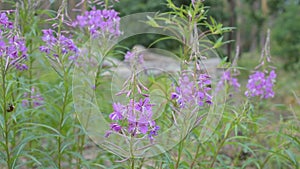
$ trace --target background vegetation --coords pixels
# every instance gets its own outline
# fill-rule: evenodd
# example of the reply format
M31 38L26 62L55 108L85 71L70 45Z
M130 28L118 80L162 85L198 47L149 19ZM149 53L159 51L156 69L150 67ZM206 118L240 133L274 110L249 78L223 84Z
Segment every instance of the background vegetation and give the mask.
M300 168L300 118L300 80L299 76L300 66L300 0L207 0L203 2L209 10L208 14L227 27L236 27L232 31L224 34L224 41L233 41L222 46L219 50L222 57L227 57L230 62L235 54L236 46L240 47L238 66L242 68L238 77L242 86L246 85L248 76L253 68L258 64L261 49L264 45L267 29L271 28L271 52L278 76L276 84L276 94L274 98L257 103L253 105L248 104L244 107L236 105L228 106L214 136L213 141L206 144L200 144L194 136L198 134L196 130L187 137L193 142L188 144L183 143L166 153L154 158L136 160L137 166L143 166L147 168L272 168L286 168ZM124 168L128 162L117 162L120 158L98 147L89 140L74 115L74 109L72 103L71 92L67 90L68 86L52 69L47 59L43 58L38 49L41 44L41 29L51 27L52 21L48 21L47 18L54 18L61 4L59 0L45 1L34 8L24 1L17 0L0 2L0 11L18 8L20 12L16 20L19 24L20 34L25 37L29 55L29 72L14 72L7 77L12 81L8 86L11 91L8 96L15 107L15 113L11 113L10 130L9 136L12 140L6 147L11 147L11 161L15 162L13 168ZM163 12L170 11L165 1L157 0L121 0L113 7L123 16L139 12ZM24 94L31 91L33 85L44 98L44 105L38 108L21 106ZM138 35L122 41L120 45L130 48L138 43L147 47L156 39L162 37L158 35ZM157 43L153 47L170 50L176 53L179 43L170 40ZM68 7L70 19L74 19L80 12L72 10L79 1L68 0ZM1 148L0 157L0 168L6 168L7 157ZM235 103L243 97L243 93L234 95L228 102ZM177 6L190 4L189 0L173 0ZM61 154L57 156L57 138L61 138ZM66 122L59 121L61 111L66 111ZM90 8L83 5L75 8L86 10ZM106 106L106 113L111 111L111 106ZM60 166L57 165L58 157L62 158ZM66 93L64 99L60 93ZM15 2L19 2L19 6L15 6ZM213 36L211 40L219 39ZM99 95L104 94L103 89Z

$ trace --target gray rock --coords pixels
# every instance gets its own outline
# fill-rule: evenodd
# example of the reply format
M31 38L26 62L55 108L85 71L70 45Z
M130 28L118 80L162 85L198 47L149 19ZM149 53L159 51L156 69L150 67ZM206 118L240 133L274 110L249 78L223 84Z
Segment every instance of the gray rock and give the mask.
M179 58L178 58L173 54L169 52L163 50L157 49L147 49L141 45L137 45L133 47L132 52L134 52L138 54L138 55L142 55L144 60L144 63L138 67L138 71L140 71L144 70L148 73L153 73L151 74L158 75L164 73L169 73L173 74L178 72L179 70L180 72L180 64L181 62ZM104 66L106 67L110 67L110 73L106 73L105 75L110 75L108 74L114 73L119 76L125 78L130 76L131 72L129 63L112 58L108 58L108 60L104 61ZM218 58L210 58L202 61L203 70L205 70L213 77L215 77L218 72L217 67L220 63L220 59Z

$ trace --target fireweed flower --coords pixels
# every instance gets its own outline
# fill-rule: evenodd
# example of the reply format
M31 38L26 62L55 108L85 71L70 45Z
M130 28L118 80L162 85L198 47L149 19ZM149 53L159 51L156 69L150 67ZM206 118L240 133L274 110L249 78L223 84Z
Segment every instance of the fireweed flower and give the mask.
M144 63L144 59L142 54L137 54L134 52L129 51L125 54L124 59L125 60L123 61L128 62L133 65L136 64L142 64ZM135 63L136 62L138 63Z
M137 80L136 74L133 73L131 77L125 82L124 87L117 95L124 94L129 101L125 104L117 103L113 103L113 112L108 117L113 121L110 125L110 129L105 136L107 137L114 132L120 133L124 135L128 135L132 137L141 137L148 136L151 142L155 139L153 137L157 135L160 128L153 119L153 106L148 95L143 92L148 90L142 83ZM125 61L130 61L131 66L134 70L136 68L135 64L139 64L135 61L137 59L135 53L128 52L125 57ZM131 91L138 91L137 95ZM139 96L139 100L135 99ZM142 59L142 56L138 57ZM133 90L134 87L137 90ZM134 98L130 98L131 95Z
M129 103L125 105L123 105L120 103L113 103L113 111L109 116L110 119L115 122L111 123L110 128L106 136L107 138L112 132L112 131L116 132L120 132L122 128L123 129L132 136L145 135L147 134L150 140L153 140L153 136L156 136L159 129L159 125L158 127L155 122L152 118L153 113L152 110L153 104L150 104L150 98L148 97L143 98L145 99L142 98L137 102L132 99L130 99Z
M22 101L22 106L24 107L28 107L31 101L33 107L35 108L40 106L43 105L44 99L40 94L40 93L36 91L34 87L32 89L31 87L31 91L30 93L28 92L24 93L23 97L24 99Z
M74 43L72 39L65 37L67 36L61 35L58 36L58 35L54 30L50 29L41 30L43 34L42 39L45 43L45 45L44 46L40 46L40 51L45 53L49 56L51 53L54 58L57 57L58 57L58 51L59 49L62 55L66 55L70 56L67 58L72 61L74 61L77 59L78 55L78 51L79 51L77 47Z
M113 109L114 111L110 114L109 118L112 120L121 120L125 117L123 117L125 113L126 109L127 108L123 105L119 103L113 103Z
M129 51L125 54L124 59L125 62L130 62L130 61L135 59L135 54L132 52Z
M185 108L196 105L200 106L204 106L206 104L210 105L211 103L212 105L212 96L208 93L211 89L211 82L210 78L207 74L203 74L197 75L191 72L182 72L180 77L179 78L178 86L175 87L175 92L171 93L171 99L176 101L180 108Z
M275 81L277 74L276 76L275 70L272 70L269 74L269 76L267 76L267 73L258 71L254 72L253 74L249 76L248 84L247 85L247 89L245 93L246 96L248 97L252 97L259 96L266 99L267 98L274 97L275 93L274 94L273 88Z
M231 86L232 86L237 92L240 87L240 84L238 83L238 79L233 77L231 74L232 73L228 70L226 71L224 71L221 77L221 79L218 84L217 87L217 91L221 90L224 87L225 83L226 83Z
M13 29L13 23L9 21L9 20L5 13L0 13L0 36L1 34L3 31L3 30L8 29Z
M23 70L27 70L28 68L26 64L22 63L21 62L26 59L27 59L27 50L24 39L16 35L13 35L12 32L13 26L11 21L10 23L5 13L1 13L0 16L0 58L5 60L6 66L6 68L9 68L9 66L13 66L17 69L22 71Z
M120 21L120 17L118 16L118 12L112 9L106 10L108 9L101 10L97 10L94 6L91 11L87 11L82 15L77 16L76 20L72 23L74 27L78 26L81 28L87 28L91 36L94 38L101 36L109 35L110 36L117 37L121 35L121 33L119 29Z

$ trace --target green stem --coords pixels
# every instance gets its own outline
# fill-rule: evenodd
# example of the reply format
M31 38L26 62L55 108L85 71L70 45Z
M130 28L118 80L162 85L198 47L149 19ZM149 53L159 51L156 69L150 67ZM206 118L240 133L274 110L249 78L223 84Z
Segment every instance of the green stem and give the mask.
M110 0L105 0L105 9L108 9L109 1Z
M78 147L80 155L83 156L83 151L85 143L85 134L83 134L78 137L79 141L79 147ZM79 159L76 161L78 161L77 168L80 169L81 167L81 162L82 164L81 158L77 158Z
M60 61L62 67L63 73L63 80L64 90L65 92L63 98L63 105L62 109L60 113L60 117L58 130L60 134L58 137L57 141L58 143L58 168L60 169L62 168L61 164L62 160L62 156L63 154L61 151L62 146L64 139L63 141L62 134L65 117L65 113L67 102L69 90L68 83L68 72L66 72L66 69L64 63L64 59L63 57ZM67 2L65 1L67 0L63 0L61 5L62 9L61 14L60 12L61 18L59 21L58 29L57 33L58 39L61 35L61 28L63 23L64 11ZM60 47L58 47L58 55L60 59L62 55Z
M31 57L29 57L29 67L28 65L29 77L28 76L29 83L28 81L29 85L29 94L28 98L30 99L32 94L31 92L32 84L32 70L33 58ZM32 47L32 40L29 47L29 52L31 55L33 50ZM29 141L29 150L33 149L32 148L32 141ZM32 106L32 102L33 101L29 100L29 107L31 110ZM30 117L33 117L33 111L30 111ZM33 122L33 118L29 118L29 122L31 123Z
M135 168L135 164L134 157L132 157L131 162L131 169L134 169Z
M176 162L175 169L177 169L179 167L180 159L181 161L181 156L184 144L184 138L179 144L178 152L178 156Z
M216 161L218 155L221 149L225 143L228 138L229 134L230 135L232 127L232 123L236 122L235 121L234 119L230 124L228 131L227 133L226 131L226 135L225 135L217 149L217 150L214 155L213 160L210 166L210 168L214 168L213 167Z
M133 137L131 137L130 140L130 149L131 163L131 169L134 169L135 167L135 159L133 151Z
M214 168L213 167L216 161L218 155L226 140L227 140L227 136L228 137L230 132L228 132L228 133L221 142L221 143L218 147L216 153L214 155L213 160L210 166L210 168Z
M65 91L63 101L63 105L62 110L60 114L60 118L59 129L60 135L63 130L63 126L65 118L66 106L67 106L69 90L67 76L68 76L66 72L64 74L64 89ZM61 168L61 164L62 156L61 148L63 141L62 136L61 138L61 134L58 138L58 163L59 169Z
M143 166L145 158L142 158L140 161L140 163L138 167L139 169L143 168Z
M191 165L190 168L191 169L193 168L195 164L198 157L198 154L200 149L201 143L199 143L196 150L195 156Z
M9 125L7 108L6 93L6 72L5 67L3 63L3 59L1 59L2 61L2 89L3 93L2 97L3 103L2 107L3 107L4 125L5 128L4 129L5 148L5 150L7 158L6 160L7 166L10 169L12 168L11 164L11 160L10 155L11 157L9 146L9 137L8 139L9 131Z
M83 156L83 151L85 143L85 134L81 134L83 135L78 136L78 150L81 156ZM96 76L94 81L95 87L94 85L95 89L96 89L98 85L98 78L101 72L102 64L103 60L103 58L97 67ZM93 39L91 36L89 39L88 52L88 56L91 56L92 54L92 49ZM88 128L88 124L91 114L91 108L87 114L87 122L85 126L83 127ZM82 162L80 158L78 158L77 161L77 168L79 169L81 168L81 164ZM93 102L93 98L92 97L91 102ZM80 123L79 120L78 122ZM82 130L81 128L80 130Z

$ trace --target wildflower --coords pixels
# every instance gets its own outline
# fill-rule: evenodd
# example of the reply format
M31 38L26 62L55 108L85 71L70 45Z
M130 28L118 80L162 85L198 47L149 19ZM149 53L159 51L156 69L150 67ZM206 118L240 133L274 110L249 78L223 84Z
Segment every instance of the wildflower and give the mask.
M22 106L24 107L28 107L30 104L31 101L33 107L35 108L40 106L43 105L44 99L40 94L41 93L36 92L35 88L33 88L35 87L31 88L31 92L29 94L28 92L24 93L23 97L25 98L22 101Z
M276 74L274 70L272 70L269 74L268 78L265 73L265 72L256 71L256 72L249 76L249 78L247 86L247 90L245 93L246 96L249 97L261 96L261 98L267 98L274 97L275 93L274 94L273 88L275 81L277 75Z
M113 103L113 112L109 116L110 119L114 121L110 126L110 130L104 135L107 137L114 132L120 132L119 128L122 128L122 134L127 134L133 137L142 137L148 135L149 140L152 142L157 134L159 129L152 117L153 115L153 111L152 109L154 105L151 102L148 94L143 92L150 90L140 82L134 72L127 80L124 84L123 89L116 95L120 95L124 94L128 99L128 103L124 105L120 103ZM136 60L136 56L137 56L135 52L128 52L125 56L125 61L129 61L132 69L136 72L136 67L138 63ZM135 99L139 94L140 96L139 100ZM137 91L137 95L132 91ZM134 98L129 99L132 95ZM138 90L133 90L134 87ZM139 56L140 58L143 56Z
M11 21L10 23L5 13L1 13L0 16L0 58L5 60L6 69L10 67L8 66L13 66L20 71L28 69L27 65L23 63L20 63L24 60L27 59L27 50L24 39L16 35L13 35L11 29L13 28L12 23ZM2 29L1 25L2 25L4 29Z
M109 137L113 132L121 132L122 128L123 127L116 123L111 123L110 126L110 130L106 132L105 137Z
M8 45L7 43L6 50L6 55L12 59L16 60L17 59L20 57L22 58L26 58L27 56L27 49L25 44L25 40L22 39L17 36L12 36L14 37L9 38Z
M175 92L171 93L171 99L176 101L180 108L184 108L188 106L192 106L195 105L204 106L205 103L210 104L208 105L212 104L212 96L208 93L211 89L210 84L211 86L211 81L209 76L206 74L201 74L197 77L198 76L193 73L189 72L183 72L180 77L179 80L178 85L175 89Z
M221 79L218 84L217 86L217 90L221 90L225 84L226 83L233 87L237 92L240 87L240 84L238 83L238 79L233 77L231 74L232 73L228 70L226 71L224 71L222 75Z
M129 51L125 54L124 59L125 62L129 62L135 58L135 54L132 52Z
M9 20L5 13L0 13L0 35L2 33L1 26L2 25L4 29L13 29L13 23L9 21Z
M153 115L152 109L153 105L149 103L151 98L147 97L143 99L141 99L137 102L132 99L131 98L129 102L127 105L123 105L119 103L114 103L113 106L114 111L109 115L110 119L118 122L116 124L116 122L110 124L110 131L107 132L106 137L108 137L114 130L114 132L118 132L122 129L120 128L128 129L126 130L131 136L144 135L148 133L148 135L150 140L153 140L153 136L156 136L159 129L159 126L155 125L155 121L152 118L152 113ZM119 121L122 124L126 124L126 126L122 126L118 124ZM122 123L124 121L127 123Z
M74 43L72 39L68 38L67 37L63 35L59 35L54 31L51 29L44 29L46 30L42 30L43 36L42 35L42 40L46 43L44 46L40 46L40 51L46 53L48 56L51 52L53 57L58 57L58 49L60 50L61 54L66 55L68 54L69 55L68 59L72 61L74 61L77 59L78 55L78 51L79 51L77 47Z
M76 20L73 22L73 26L78 26L81 28L88 28L89 32L92 36L94 38L98 37L101 35L111 35L115 37L117 37L121 35L121 33L119 29L120 21L120 17L118 16L118 12L112 9L107 10L107 9L102 10L98 10L94 7L91 11L87 11L82 15L77 16Z
M148 136L151 142L152 141L154 140L154 138L153 136L157 136L158 134L158 130L161 128L158 126L154 125L154 127L152 127L150 131Z
M129 51L125 54L124 58L124 62L126 62L130 64L132 66L142 66L144 62L144 60L143 55L133 50L133 52Z
M152 125L152 104L150 104L150 100L149 97L144 98L146 99L140 99L140 101L138 102L134 102L134 100L130 100L130 102L128 106L128 120L129 124L128 131L133 135L138 134L140 133L145 134L148 132L148 128L151 123Z
M116 123L112 123L111 125L110 123L110 128L114 131L118 132L121 131L122 127Z
M113 106L114 112L111 113L109 117L110 117L111 120L122 120L123 118L123 116L125 112L126 111L125 106L121 105L123 104L117 103L113 103Z
M63 54L67 54L68 52L72 52L76 53L78 52L78 48L77 47L72 40L68 38L63 35L62 34L59 38L59 43L62 47L62 52Z

